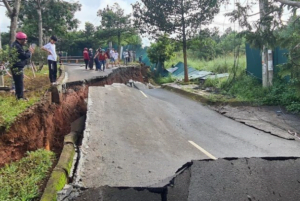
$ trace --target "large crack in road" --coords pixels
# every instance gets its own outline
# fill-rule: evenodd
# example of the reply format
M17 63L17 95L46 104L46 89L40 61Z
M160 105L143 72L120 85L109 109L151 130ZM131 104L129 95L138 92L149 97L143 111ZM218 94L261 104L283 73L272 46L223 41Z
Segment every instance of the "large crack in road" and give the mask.
M69 195L61 200L67 200L80 201L84 200L95 201L185 201L214 200L249 200L247 201L262 200L270 201L277 200L298 200L300 195L300 169L300 159L292 157L279 158L275 157L267 158L227 158L215 160L207 160L193 161L186 164L178 170L175 176L169 180L167 185L160 187L116 187L106 186L95 188L82 189L78 188L72 188Z
M192 112L181 113L174 105L169 104L166 97L157 99L152 93L135 90L124 85L117 84L106 87L90 87L89 94L87 120L82 146L82 152L75 181L72 185L68 185L59 195L59 200L120 201L157 201L171 201L228 200L298 200L300 194L298 190L300 186L300 159L296 156L300 156L299 145L297 141L286 141L245 126L226 118L222 119L217 113L205 114L212 111L202 110L202 114L207 118L218 119L218 127L215 131L217 135L224 135L223 143L227 141L226 133L230 133L230 137L235 135L236 147L232 146L233 141L229 140L229 146L225 146L221 143L217 144L220 151L224 150L223 156L217 152L208 143L202 144L216 155L219 159L211 161L209 153L203 149L197 149L189 144L189 139L198 142L198 136L204 143L206 139L201 137L207 128L200 124L207 124L203 118L198 124L193 120L189 125L185 125L186 121L178 114L191 116ZM193 124L202 129L193 140L187 133L192 133L187 127ZM235 134L235 130L240 130L251 139L240 148L245 139L238 139L241 134ZM269 140L279 149L274 150L270 145ZM224 123L226 130L219 132ZM173 97L171 97L172 101L179 101ZM280 155L284 157L269 157ZM213 137L214 133L210 133L210 137ZM236 158L227 158L232 155ZM186 101L189 106L193 104ZM240 156L244 154L246 158ZM186 164L178 169L182 164Z

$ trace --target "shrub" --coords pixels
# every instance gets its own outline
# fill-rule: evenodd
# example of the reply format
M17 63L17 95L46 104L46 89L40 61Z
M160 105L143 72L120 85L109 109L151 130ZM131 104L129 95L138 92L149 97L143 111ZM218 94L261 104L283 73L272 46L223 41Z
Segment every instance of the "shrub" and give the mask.
M39 66L38 70L40 71L46 63L47 61L48 53L45 51L41 50L41 48L37 47L36 47L33 55L32 56L31 61L35 63L34 64Z

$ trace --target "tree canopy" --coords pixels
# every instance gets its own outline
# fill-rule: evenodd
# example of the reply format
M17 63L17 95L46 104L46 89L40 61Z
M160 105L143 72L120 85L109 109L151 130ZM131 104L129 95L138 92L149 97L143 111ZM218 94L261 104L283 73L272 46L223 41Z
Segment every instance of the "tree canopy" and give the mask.
M43 32L45 36L50 36L54 34L60 37L64 36L68 31L75 30L78 26L79 20L75 18L75 13L81 9L81 4L77 3L79 2L72 3L64 1L54 0L50 0L49 2L44 1L41 3L48 3L42 10L43 26ZM20 12L20 16L21 28L24 32L26 32L32 41L37 41L38 37L38 14L36 9L31 9L35 7L36 1L27 1L27 3L24 3ZM46 41L44 37L44 44Z
M115 37L117 38L117 42L119 49L119 53L122 40L125 37L131 37L131 36L136 34L136 32L132 25L130 18L130 15L125 15L124 10L118 5L120 4L115 3L112 7L108 6L104 9L100 9L97 14L100 17L101 23L96 34L96 37L100 39L111 39Z
M210 23L214 17L219 11L221 0L143 0L140 2L136 2L133 6L135 22L135 26L140 29L140 33L144 34L146 33L154 37L158 37L166 33L173 35L175 39L182 42L183 51L184 59L185 77L184 78L186 82L188 81L187 60L186 52L187 46L187 41L195 35L199 33L202 25L206 25Z

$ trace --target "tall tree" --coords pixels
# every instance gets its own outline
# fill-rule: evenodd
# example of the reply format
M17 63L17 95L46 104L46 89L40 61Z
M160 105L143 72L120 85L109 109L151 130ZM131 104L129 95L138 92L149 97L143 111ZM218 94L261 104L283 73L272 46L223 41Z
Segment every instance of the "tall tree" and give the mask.
M221 0L141 0L143 3L137 2L133 5L133 7L136 27L139 27L141 33L147 33L153 36L163 35L161 34L167 33L175 35L177 40L181 41L183 49L184 68L185 72L184 81L187 82L189 81L188 77L187 60L187 41L194 35L198 33L202 25L206 25L210 23L214 17L219 11L219 8Z
M121 37L125 35L132 35L136 32L131 23L130 16L131 15L125 15L124 13L124 9L121 8L117 2L113 6L102 9L99 10L97 14L101 19L101 24L98 31L97 35L100 39L101 38L117 37L118 42L118 49L119 55L120 57Z
M10 43L13 43L15 40L16 32L18 24L18 18L21 4L21 0L11 0L13 1L5 0L1 0L0 2L2 2L6 8L7 9L7 13L11 21L10 26Z
M39 41L45 37L39 37L43 35L50 36L52 33L60 37L64 36L68 31L78 28L79 20L75 18L75 13L81 9L81 5L77 2L73 3L68 2L59 0L29 0L26 4L24 4L20 12L20 20L22 29L27 33L31 40L31 41L38 40L40 45L44 42ZM37 13L37 7L41 8L41 17L38 11ZM37 6L38 2L39 1L41 5ZM36 9L31 9L35 7ZM36 25L39 24L39 26Z
M156 67L159 66L158 73L162 73L162 71L164 67L164 62L170 59L174 54L175 48L174 43L169 39L168 35L165 34L157 39L155 43L151 43L151 46L147 49L147 53L149 58L151 62L156 64Z
M43 11L48 5L51 0L28 0L27 4L27 8L29 5L29 9L35 8L38 16L38 30L39 46L42 47L43 43L43 21L42 17Z

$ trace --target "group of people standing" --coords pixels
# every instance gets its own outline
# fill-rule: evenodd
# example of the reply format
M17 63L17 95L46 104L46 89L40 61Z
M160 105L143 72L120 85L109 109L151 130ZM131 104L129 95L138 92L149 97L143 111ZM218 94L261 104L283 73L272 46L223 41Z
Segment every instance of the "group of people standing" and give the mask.
M113 48L105 50L100 47L96 52L94 55L93 50L92 48L88 49L89 48L84 48L83 55L84 60L85 64L85 69L88 70L88 66L90 70L93 70L94 62L96 67L95 70L98 71L105 71L105 69L109 68L109 64L112 64L112 67L115 66L119 65L119 56L118 52L113 49Z
M17 61L12 64L11 70L14 83L15 87L15 94L17 99L20 100L28 100L28 99L24 97L24 92L23 94L24 88L24 68L27 64L27 60L31 58L34 51L35 46L29 46L28 50L24 50L24 48L23 48L27 43L28 39L26 34L22 32L18 32L17 34L16 32L16 40L12 43L11 47L16 50L17 54ZM57 40L56 36L51 36L49 43L40 48L48 53L48 59L47 57L48 62L49 72L49 78L52 85L56 85L57 75L57 59L56 48L55 44Z
M124 65L126 65L131 62L134 62L136 59L136 55L135 51L133 51L126 49L123 53L124 61Z

